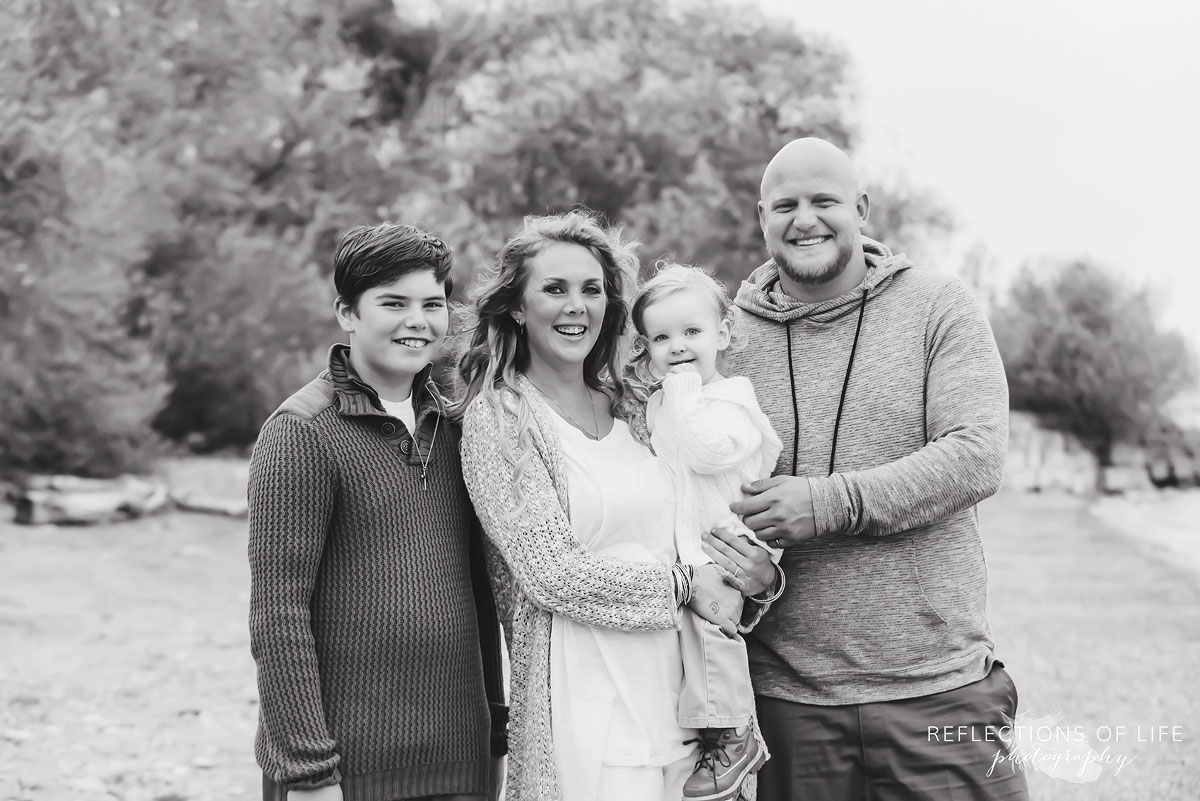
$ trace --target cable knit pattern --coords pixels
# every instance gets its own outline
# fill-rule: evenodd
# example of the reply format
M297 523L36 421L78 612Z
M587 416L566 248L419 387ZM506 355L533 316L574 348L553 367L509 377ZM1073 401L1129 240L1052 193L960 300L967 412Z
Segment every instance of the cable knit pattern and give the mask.
M489 717L476 602L468 553L474 518L457 459L457 434L444 418L435 437L430 435L440 413L436 396L417 390L417 438L410 437L403 424L381 411L371 390L353 377L345 350L333 349L329 370L286 402L264 425L252 457L249 481L250 630L261 704L255 751L270 795L340 782L346 801L385 801L436 794L488 792ZM428 489L421 479L423 459L428 458ZM493 619L489 592L484 606Z
M589 551L576 540L569 521L568 491L560 442L548 407L523 376L518 383L529 403L533 454L520 482L524 506L519 508L513 492L514 463L500 443L506 441L510 455L520 453L516 415L506 409L500 418L488 398L478 396L465 411L461 449L464 478L489 542L489 570L508 639L510 654L511 704L506 798L510 801L559 801L550 720L550 638L552 614L560 614L590 625L630 631L677 629L679 616L669 565L626 562Z

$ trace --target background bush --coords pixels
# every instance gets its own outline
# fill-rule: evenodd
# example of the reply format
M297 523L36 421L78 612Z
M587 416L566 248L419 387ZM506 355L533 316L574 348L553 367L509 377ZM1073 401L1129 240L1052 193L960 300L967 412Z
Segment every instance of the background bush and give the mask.
M1074 435L1092 452L1100 466L1111 466L1114 446L1121 441L1147 443L1158 448L1161 432L1172 427L1163 412L1169 401L1195 382L1195 362L1181 335L1160 328L1153 299L1147 291L1130 286L1090 261L1075 261L1022 271L1006 303L994 317L998 343L1007 369L1012 408L1034 412L1044 425Z

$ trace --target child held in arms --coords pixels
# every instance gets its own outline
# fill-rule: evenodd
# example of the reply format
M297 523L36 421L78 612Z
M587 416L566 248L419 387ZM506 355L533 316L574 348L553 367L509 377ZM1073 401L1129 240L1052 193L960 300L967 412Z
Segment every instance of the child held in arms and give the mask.
M651 388L645 412L653 447L672 473L676 507L676 542L680 561L694 566L711 562L702 547L702 533L717 527L729 529L771 552L777 564L780 552L764 546L729 508L729 504L742 499L741 485L770 476L783 446L758 404L748 378L723 378L717 365L732 340L732 305L722 286L699 268L667 263L640 289L632 308L632 318L639 337L630 372L636 393L644 397ZM684 685L680 696L679 725L702 729L701 760L683 788L687 801L720 801L737 798L744 781L769 758L753 726L754 703L744 639L728 637L712 624L686 610L683 617ZM731 592L729 603L741 604L740 594ZM758 618L772 599L763 600Z

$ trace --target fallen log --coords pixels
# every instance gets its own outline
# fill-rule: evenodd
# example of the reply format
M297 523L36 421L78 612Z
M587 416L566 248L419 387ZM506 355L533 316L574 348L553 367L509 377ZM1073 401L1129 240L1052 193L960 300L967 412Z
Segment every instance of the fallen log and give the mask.
M179 491L173 491L170 495L172 501L178 509L186 511L216 514L239 518L248 517L247 501L212 496L208 496L193 492Z
M14 522L25 524L95 524L137 518L163 510L170 504L168 489L163 483L129 476L110 480L87 479L71 476L29 476L18 483L9 496L15 510Z
M25 524L99 524L131 519L166 510L172 507L184 511L244 518L248 516L247 501L170 488L163 482L130 476L113 479L92 479L66 475L31 475L5 487L4 497L15 507L14 522Z

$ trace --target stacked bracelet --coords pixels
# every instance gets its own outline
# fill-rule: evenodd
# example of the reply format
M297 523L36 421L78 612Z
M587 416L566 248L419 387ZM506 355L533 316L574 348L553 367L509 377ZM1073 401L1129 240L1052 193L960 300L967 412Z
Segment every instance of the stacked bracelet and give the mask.
M675 597L677 604L681 606L687 605L692 600L693 592L694 566L677 563L672 566L672 576L674 581Z
M774 566L777 574L778 582L778 588L773 594L766 598L762 598L757 596L750 596L751 601L761 604L769 604L779 599L782 595L786 587L786 576L781 566L777 562Z

